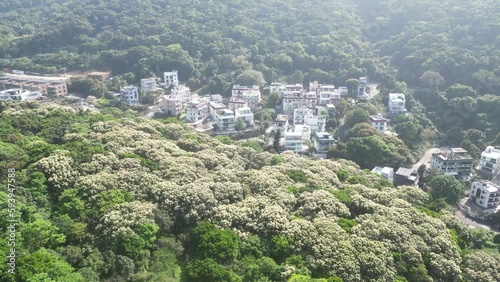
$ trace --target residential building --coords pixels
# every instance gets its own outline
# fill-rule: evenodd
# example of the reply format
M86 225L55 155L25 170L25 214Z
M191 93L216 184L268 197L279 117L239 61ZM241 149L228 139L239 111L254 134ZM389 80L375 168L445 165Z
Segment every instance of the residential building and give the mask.
M141 91L145 92L149 92L157 90L157 83L156 78L152 77L153 78L147 78L141 79Z
M500 172L500 150L492 146L488 146L484 152L482 152L478 167L477 168L478 175L488 179L492 179L492 177Z
M367 78L365 77L360 77L358 82L357 91L358 96L361 96L365 94L367 90Z
M259 87L260 86L246 86L234 85L232 89L232 97L234 97L242 100L246 102L247 102L248 106L249 107L253 110L257 109L259 107L261 100L261 93Z
M24 89L9 89L1 91L0 92L0 100L13 101L20 101L37 100L41 98L42 97L42 93L38 91L31 91Z
M293 92L285 92L283 95L283 114L285 114L291 119L293 119L294 111L295 109L300 108L303 106L303 96L302 91L295 91Z
M314 132L324 132L326 128L326 118L323 116L310 115L306 115L304 118L304 124L310 127L311 131Z
M309 108L302 107L300 108L295 108L293 111L293 123L294 125L299 124L304 124L305 122L305 117L308 116L313 116L314 114L314 110Z
M388 101L389 112L394 115L403 114L407 114L407 111L405 107L406 103L405 95L401 93L390 93L389 96L389 103Z
M238 122L239 119L242 119L246 128L250 128L254 126L254 115L249 107L243 107L239 108L236 108L234 112L236 121Z
M370 120L372 125L378 132L383 133L387 131L388 129L388 120L381 115L380 114L378 115L372 115L370 116Z
M177 86L172 88L169 95L164 95L161 102L162 106L164 112L173 115L179 115L183 113L186 109L187 105L191 100L192 96L191 97L191 92L189 88L184 86Z
M315 132L313 135L313 145L316 151L316 153L322 157L326 157L326 154L331 147L335 146L336 142L332 135L326 132Z
M328 113L328 117L330 117L331 118L336 116L336 109L335 105L331 104L326 104L326 108Z
M217 110L215 116L216 116L215 120L219 131L223 131L228 132L235 131L235 117L234 112L228 109L220 109L222 110Z
M201 121L207 118L210 114L209 102L204 99L200 99L202 100L196 99L198 100L193 100L188 103L187 106L187 117L188 121L192 122L196 122Z
M286 115L278 115L274 123L274 131L281 130L281 132L286 132L288 129L289 124L288 121L288 116Z
M304 89L302 84L288 84L290 85L285 85L285 90L284 94L301 93L302 93Z
M344 86L339 86L339 88L338 89L341 97L345 97L348 96L349 90L348 92L348 87Z
M419 182L419 177L418 173L414 170L406 168L400 167L397 171L394 176L394 180L393 184L396 186L417 186Z
M131 106L138 105L139 103L139 96L138 89L137 87L133 85L128 85L130 86L125 86L120 89L120 95L121 99L126 101L130 107Z
M467 178L471 175L473 160L467 153L467 151L462 148L451 148L449 152L444 152L436 153L432 155L431 164L431 168L436 169L442 172L447 175L458 176L458 177Z
M305 143L306 142L311 140L311 130L309 126L305 125L295 125L294 128L294 132L301 132L302 134L302 139Z
M309 91L314 92L315 92L320 89L321 84L318 83L318 81L312 81L314 82L310 82L309 87Z
M179 85L178 72L179 71L174 70L171 72L164 72L164 83L166 88L168 88L172 85L176 86Z
M228 101L228 109L234 111L237 109L241 108L248 107L248 103L245 101L241 99L234 97L230 97Z
M215 102L222 103L223 99L223 96L219 94L210 94L206 96L210 102Z
M375 167L371 172L379 175L383 178L393 183L394 179L394 169L390 167Z
M280 93L280 97L282 94L286 89L285 85L283 83L277 82L272 82L269 88L270 89L270 93L275 92L276 92Z
M485 212L490 214L496 211L500 203L500 186L492 182L483 180L482 180L472 182L469 198L473 201L478 205L485 209L490 210L489 212L487 211Z
M24 89L30 91L37 91L44 95L51 97L60 97L64 96L68 93L66 81L58 78L56 79L45 77L41 77L37 79L29 79L5 76L5 77L0 78L0 85L3 90L14 89Z
M217 110L218 111L228 108L223 104L218 102L210 102L209 105L209 109L210 115L212 119L212 120L216 121Z
M304 140L303 139L303 132L295 131L283 132L283 137L281 141L281 145L283 146L285 150L290 150L297 153L305 152L309 149L308 148Z
M315 108L318 104L318 94L315 92L307 92L303 94L303 98L302 107L313 108Z

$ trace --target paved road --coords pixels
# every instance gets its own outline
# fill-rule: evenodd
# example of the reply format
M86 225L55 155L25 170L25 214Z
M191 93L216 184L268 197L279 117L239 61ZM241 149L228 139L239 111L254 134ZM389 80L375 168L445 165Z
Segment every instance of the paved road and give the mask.
M490 231L496 232L498 233L499 231L493 229L492 230L490 226L482 224L479 222L466 216L459 210L455 212L455 216L470 227L473 228L481 228Z
M427 150L418 162L413 165L412 168L414 170L418 170L419 167L423 164L427 165L427 167L430 167L430 163L432 156L432 154L437 153L442 150L439 148L431 148Z

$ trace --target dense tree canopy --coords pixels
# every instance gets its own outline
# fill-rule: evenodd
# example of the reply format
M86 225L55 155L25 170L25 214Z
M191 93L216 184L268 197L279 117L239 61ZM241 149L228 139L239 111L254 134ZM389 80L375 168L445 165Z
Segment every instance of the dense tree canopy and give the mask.
M490 262L498 256L476 251L484 247L490 235L471 237L470 230L448 212L436 207L428 194L415 187L393 188L391 184L345 160L312 160L287 152L275 155L247 146L242 142L222 142L206 135L192 132L180 124L138 119L128 113L108 109L98 113L80 112L54 105L25 103L7 106L0 103L2 123L15 128L1 140L16 150L23 150L27 142L39 142L53 148L45 152L29 149L25 159L18 159L16 155L6 155L5 164L16 164L18 184L16 192L20 237L16 247L19 275L13 276L6 271L7 263L1 266L1 281L302 281L396 281L455 280L465 277L479 281L491 281L499 275L498 265ZM361 151L368 143L380 143L379 136L355 137L363 131L363 123L356 125L347 144ZM43 132L64 120L72 120L72 125L57 143ZM436 198L449 198L450 191L447 181L431 185ZM90 146L68 146L74 142L101 144L105 150L96 151ZM362 151L366 156L385 157L381 152L390 149ZM1 190L0 196L3 214L7 212L7 194ZM0 242L0 252L6 257L9 247L3 238ZM0 225L3 235L8 233L6 223ZM29 118L32 126L19 122ZM192 141L191 146L185 146L186 139ZM2 175L2 186L7 182Z

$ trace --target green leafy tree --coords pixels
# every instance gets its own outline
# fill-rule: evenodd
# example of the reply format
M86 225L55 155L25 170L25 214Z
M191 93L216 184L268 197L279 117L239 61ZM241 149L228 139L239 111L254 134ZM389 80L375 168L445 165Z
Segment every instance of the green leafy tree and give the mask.
M237 77L235 82L240 85L249 86L255 85L260 86L261 86L265 85L266 81L265 82L264 76L261 72L254 70L245 70Z
M431 194L434 199L444 198L448 204L456 204L460 199L464 190L464 187L462 183L453 177L444 175L439 175L431 179L428 185L431 189Z

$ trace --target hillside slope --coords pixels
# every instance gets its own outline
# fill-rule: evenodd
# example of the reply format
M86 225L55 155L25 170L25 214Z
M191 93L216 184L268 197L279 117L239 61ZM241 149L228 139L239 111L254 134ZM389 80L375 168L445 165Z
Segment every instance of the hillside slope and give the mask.
M288 152L278 155L257 151L246 143L226 145L211 137L190 131L180 124L139 119L128 113L112 110L92 114L50 105L25 104L9 105L2 103L0 107L1 169L16 168L17 186L15 193L19 233L16 242L17 272L15 276L8 274L6 264L1 265L1 281L91 281L328 281L415 281L499 281L500 257L472 249L470 242L470 230L447 212L436 213L429 210L430 196L415 187L393 187L375 175L362 171L353 162L305 159ZM7 257L6 201L2 200L0 252ZM2 174L2 199L6 199L6 175ZM325 280L312 280L308 277L325 278Z

